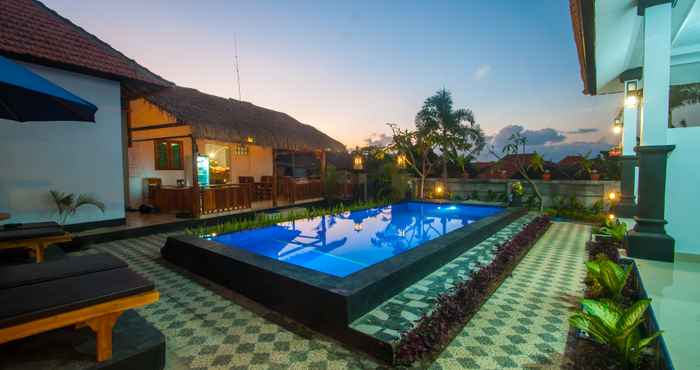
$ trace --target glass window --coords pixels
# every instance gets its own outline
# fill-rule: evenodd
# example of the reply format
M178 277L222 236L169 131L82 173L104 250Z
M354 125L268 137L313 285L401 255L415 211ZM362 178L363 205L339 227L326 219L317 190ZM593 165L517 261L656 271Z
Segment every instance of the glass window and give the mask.
M240 144L234 144L233 147L233 155L238 156L246 156L249 154L248 147L248 146Z
M162 140L160 141L156 141L155 146L155 164L156 170L183 170L183 146L181 141L174 141Z
M671 86L670 91L670 104L669 108L671 112L670 126L674 128L695 127L700 126L700 83L694 83L683 85Z
M225 184L230 183L231 175L231 170L230 166L231 154L230 147L227 145L212 144L208 143L205 146L205 151L209 159L209 180L210 184Z

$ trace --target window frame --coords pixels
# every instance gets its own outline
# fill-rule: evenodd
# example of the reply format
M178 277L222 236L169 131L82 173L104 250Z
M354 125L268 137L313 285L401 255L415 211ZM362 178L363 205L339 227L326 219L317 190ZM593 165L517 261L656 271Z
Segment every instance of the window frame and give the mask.
M154 160L155 170L184 170L184 146L182 140L154 140ZM165 167L161 166L159 159L159 152L158 148L162 143L166 143L168 147L167 154L167 164ZM179 156L180 160L179 166L174 165L172 146L173 144L178 145L179 149Z

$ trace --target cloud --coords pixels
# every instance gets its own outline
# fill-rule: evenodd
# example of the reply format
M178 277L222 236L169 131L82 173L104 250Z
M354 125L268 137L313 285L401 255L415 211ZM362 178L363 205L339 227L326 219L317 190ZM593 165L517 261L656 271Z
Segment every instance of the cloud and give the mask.
M528 130L519 125L510 125L505 127L487 141L487 147L493 146L494 151L501 156L503 147L508 143L508 138L515 133L519 133L528 139L525 150L526 152L530 153L535 151L539 153L547 160L556 162L569 155L575 155L584 154L590 152L593 157L598 155L600 151L608 150L613 146L601 138L600 140L588 142L580 141L565 143L566 135L552 128L548 128L537 130ZM496 159L488 150L484 150L477 160L480 161L492 161ZM588 129L579 129L574 131L577 133Z
M568 134L581 134L594 133L599 131L599 129L595 128L579 128L574 130L566 132L564 133Z
M566 136L558 131L551 128L547 128L538 130L526 130L522 125L509 125L500 130L493 138L490 143L499 150L508 143L508 140L511 135L518 133L524 136L527 140L527 147L531 146L551 144L562 142L566 139Z
M487 64L483 64L479 66L476 69L473 74L473 79L478 81L483 79L487 77L490 73L492 69L491 65Z
M365 139L365 142L367 146L378 146L380 147L388 145L393 141L392 137L384 133L372 133L369 137Z

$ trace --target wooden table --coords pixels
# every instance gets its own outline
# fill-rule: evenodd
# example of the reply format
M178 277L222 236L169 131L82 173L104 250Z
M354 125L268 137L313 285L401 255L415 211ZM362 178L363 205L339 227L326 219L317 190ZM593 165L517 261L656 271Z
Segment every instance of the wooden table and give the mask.
M4 213L0 212L0 221L6 220L10 218L10 214L8 213Z

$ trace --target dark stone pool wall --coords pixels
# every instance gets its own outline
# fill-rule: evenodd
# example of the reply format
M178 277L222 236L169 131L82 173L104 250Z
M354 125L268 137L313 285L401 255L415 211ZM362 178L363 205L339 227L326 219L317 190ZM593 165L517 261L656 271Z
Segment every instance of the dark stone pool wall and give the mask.
M484 218L389 259L342 278L329 275L255 254L246 250L229 247L213 241L190 236L169 237L161 252L165 259L190 271L229 288L273 310L300 322L320 332L336 338L356 347L369 347L379 345L370 336L362 337L347 327L350 323L487 238L527 212L521 208L508 208L498 214Z

